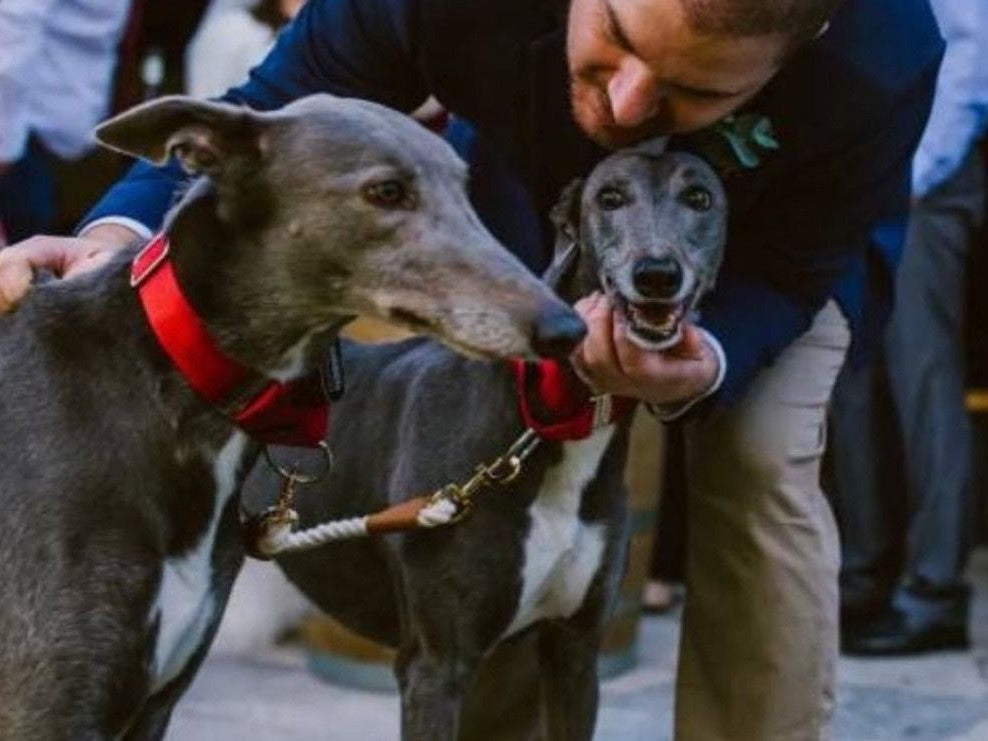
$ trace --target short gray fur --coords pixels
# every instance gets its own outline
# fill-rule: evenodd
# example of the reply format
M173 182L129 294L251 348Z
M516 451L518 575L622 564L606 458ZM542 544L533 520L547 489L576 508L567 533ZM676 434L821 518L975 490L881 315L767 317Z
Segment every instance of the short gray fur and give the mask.
M0 507L4 516L0 547L0 738L33 741L161 738L172 708L206 653L242 558L237 519L237 486L217 492L216 453L239 434L226 416L197 397L161 351L128 280L131 249L96 274L37 286L15 314L0 316ZM245 396L273 377L287 379L314 371L334 330L358 313L404 321L474 354L492 357L568 351L585 332L579 319L486 232L467 202L464 165L445 143L404 116L375 104L321 95L268 114L183 98L166 98L132 110L100 127L98 137L110 146L159 163L174 154L198 179L166 221L178 280L224 352L255 372ZM208 621L177 677L156 691L152 667L162 628L152 609L168 562L198 551L207 553ZM390 210L367 203L365 187L383 177L402 181L414 199ZM258 451L247 443L231 462L230 479L238 485ZM207 529L212 514L223 511L217 531Z
M518 609L533 505L550 470L563 464L564 443L543 442L512 486L482 493L472 514L460 523L436 530L335 543L315 550L283 555L277 561L289 578L319 606L356 632L399 649L395 670L401 690L403 738L419 741L442 741L471 735L460 727L461 707L486 657L499 645ZM509 367L461 358L429 340L412 340L401 343L366 347L349 344L343 349L349 384L347 396L333 408L329 442L337 462L331 474L321 482L298 488L296 503L303 528L333 519L371 513L469 476L478 463L493 460L523 431L513 375ZM556 257L546 277L570 303L607 284L621 291L638 259L670 256L681 262L688 281L701 293L711 286L723 252L727 209L723 189L712 169L696 157L681 153L663 154L647 148L616 153L598 165L587 180L567 188L552 215L557 227ZM575 613L535 624L542 675L542 715L547 739L591 739L595 723L598 693L597 660L602 632L624 570L628 538L628 512L623 482L630 418L621 421L585 490L571 493L579 500L578 519L604 526L607 541L594 576ZM280 485L277 475L258 465L245 486L244 501L255 512L270 505ZM624 208L604 211L598 204L598 192L616 182L630 195ZM701 213L688 206L681 194L696 185L711 193L710 208ZM319 466L319 456L281 452L308 470ZM512 684L509 675L493 686ZM694 298L687 285L681 294Z

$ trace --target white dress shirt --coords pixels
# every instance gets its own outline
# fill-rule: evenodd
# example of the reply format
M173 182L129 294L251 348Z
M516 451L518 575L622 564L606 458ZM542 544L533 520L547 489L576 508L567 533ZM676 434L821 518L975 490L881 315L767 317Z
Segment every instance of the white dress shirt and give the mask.
M982 134L988 121L988 0L932 0L931 4L946 42L945 56L940 71L931 115L913 162L913 196L922 197L949 178L959 167Z
M30 133L35 133L51 151L63 158L78 158L93 146L92 128L107 115L110 103L117 50L130 8L130 0L0 0L0 161L11 162L21 158Z
M246 7L228 7L230 0L224 0L219 7L210 6L204 19L186 49L186 92L193 97L202 98L218 97L234 86L242 84L246 81L250 70L264 58L274 41L275 33L271 27L255 19Z

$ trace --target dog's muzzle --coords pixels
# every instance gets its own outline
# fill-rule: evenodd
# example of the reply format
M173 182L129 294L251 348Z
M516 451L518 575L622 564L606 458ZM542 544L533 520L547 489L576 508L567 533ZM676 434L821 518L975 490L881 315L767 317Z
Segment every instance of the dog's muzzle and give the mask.
M605 274L601 274L601 283L626 327L629 339L643 349L651 351L667 350L682 340L683 321L693 308L697 294L696 286L688 289L686 272L680 262L672 256L658 258L652 257L643 258L632 266L631 281L633 296L627 295L617 287L617 282Z

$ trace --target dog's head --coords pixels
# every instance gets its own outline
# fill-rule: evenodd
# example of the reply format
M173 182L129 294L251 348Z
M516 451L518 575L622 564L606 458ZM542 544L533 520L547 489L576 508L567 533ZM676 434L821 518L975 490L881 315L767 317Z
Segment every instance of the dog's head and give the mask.
M206 175L215 201L215 217L247 255L228 255L237 268L213 276L215 281L234 276L256 295L243 302L253 310L308 324L309 331L339 321L341 316L364 315L384 319L432 336L467 354L485 357L566 355L586 332L581 319L499 244L482 225L467 200L465 165L445 142L404 115L370 102L317 94L270 113L179 97L164 98L132 110L100 126L97 139L113 148L160 163L174 155L189 172Z
M727 198L718 176L701 158L687 153L663 151L664 142L659 140L615 153L598 164L585 181L577 181L566 187L551 216L557 231L555 257L546 277L570 301L597 290L604 290L627 325L629 338L644 349L664 350L680 342L683 320L694 310L701 296L712 288L723 256L727 225Z

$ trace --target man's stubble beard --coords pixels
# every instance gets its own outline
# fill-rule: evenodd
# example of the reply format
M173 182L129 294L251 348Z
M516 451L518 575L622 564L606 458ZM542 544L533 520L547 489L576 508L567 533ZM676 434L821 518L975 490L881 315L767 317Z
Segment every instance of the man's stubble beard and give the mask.
M670 133L669 128L657 117L633 128L621 128L614 125L605 94L596 85L571 76L569 83L570 104L572 116L583 133L596 144L608 150L614 150L633 145L650 138Z

